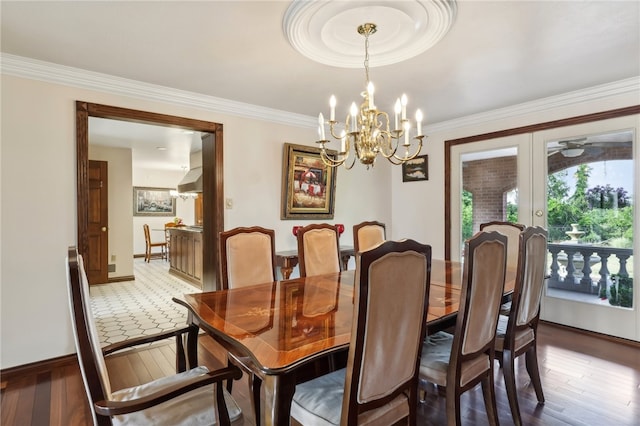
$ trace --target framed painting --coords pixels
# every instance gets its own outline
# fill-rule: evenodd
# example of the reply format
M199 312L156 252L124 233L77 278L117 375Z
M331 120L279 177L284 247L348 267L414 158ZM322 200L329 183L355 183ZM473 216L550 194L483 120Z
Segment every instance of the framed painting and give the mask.
M336 168L325 165L320 156L320 149L314 147L285 143L283 151L282 203L281 212L281 219L332 219L334 215L336 178ZM327 150L328 154L333 157L337 155L336 151Z
M402 164L402 176L403 182L407 182L428 180L428 155L422 155L417 157Z
M176 216L176 200L170 194L171 188L133 187L133 216Z

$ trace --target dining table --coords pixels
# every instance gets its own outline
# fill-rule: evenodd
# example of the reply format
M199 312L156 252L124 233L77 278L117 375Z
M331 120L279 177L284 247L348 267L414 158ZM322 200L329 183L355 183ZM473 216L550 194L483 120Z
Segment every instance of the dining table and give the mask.
M300 370L312 362L348 349L351 336L355 296L354 291L355 270L349 270L331 274L290 279L226 290L188 294L172 300L188 308L187 322L191 329L187 343L189 363L195 364L197 360L197 336L200 329L211 336L228 351L238 357L261 379L264 392L264 412L261 424L268 425L288 425L292 399ZM431 277L426 325L429 334L454 326L460 300L462 284L463 263L453 261L433 259L431 265ZM511 294L515 284L515 270L507 270L504 295Z

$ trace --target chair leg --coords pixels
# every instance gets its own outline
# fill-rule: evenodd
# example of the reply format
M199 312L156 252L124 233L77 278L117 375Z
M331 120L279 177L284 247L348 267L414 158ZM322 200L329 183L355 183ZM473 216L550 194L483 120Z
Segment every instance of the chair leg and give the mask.
M232 393L233 381L234 380L231 379L227 380L226 389L229 394L231 394ZM229 357L227 360L227 367L234 365L231 361L231 360Z
M455 385L450 383L446 388L446 405L447 425L452 426L456 425L457 426L461 425L460 400L460 394Z
M545 402L545 400L541 383L538 364L537 357L537 352L535 342L534 345L529 348L525 354L526 368L528 373L530 377L536 393L537 398L540 404Z
M488 373L482 380L481 384L482 386L483 395L485 406L487 413L489 424L492 425L498 426L499 422L497 414L497 407L495 395L495 390L493 376L493 368L490 368Z
M502 353L504 361L503 370L506 391L513 419L515 426L521 426L522 422L520 413L515 380L515 372L513 352L510 350L506 350Z
M258 376L254 374L249 374L249 384L251 397L251 401L254 409L254 413L255 421L256 426L260 426L261 413L260 394L261 380Z

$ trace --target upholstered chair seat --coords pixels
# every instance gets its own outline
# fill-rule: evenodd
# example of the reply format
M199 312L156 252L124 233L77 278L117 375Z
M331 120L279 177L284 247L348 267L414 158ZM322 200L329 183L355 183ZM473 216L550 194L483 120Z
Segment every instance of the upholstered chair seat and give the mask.
M535 339L534 329L528 328L516 330L515 339L515 351L519 351L524 347L529 344ZM495 345L496 351L501 352L504 348L504 342L506 335L508 320L508 316L500 315L499 317L496 334L496 343Z
M420 375L428 381L443 387L447 387L447 373L451 356L451 351L453 340L453 335L445 332L439 332L427 337L423 346L423 354L420 367ZM459 386L464 386L489 368L489 356L483 355L461 363L461 370L459 382Z
M292 403L291 414L301 425L332 426L340 425L342 407L344 396L344 390L346 369L341 369L296 386L296 391ZM366 411L358 416L357 425L377 425L384 426L391 425L408 416L409 412L409 405L406 397L400 395L376 410Z
M214 425L216 421L213 410L211 409L214 398L213 387L212 386L201 392L190 392L156 406L140 411L124 415L114 416L112 421L114 425L125 426L156 425L179 426L202 425ZM146 397L171 386L184 386L190 381L203 376L210 371L204 366L200 366L173 376L164 377L142 385L117 391L111 394L111 401L129 401ZM242 413L240 408L234 399L224 390L226 404L231 423L240 418Z

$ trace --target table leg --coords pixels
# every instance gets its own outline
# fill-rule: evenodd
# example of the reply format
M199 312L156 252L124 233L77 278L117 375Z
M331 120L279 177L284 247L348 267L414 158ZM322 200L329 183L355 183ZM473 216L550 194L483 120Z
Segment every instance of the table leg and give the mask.
M295 376L292 374L285 374L281 375L266 375L263 379L263 387L265 391L264 425L269 426L281 426L290 424L290 413L292 400L295 389Z
M192 324L189 326L189 330L187 334L186 350L187 358L187 369L191 369L198 366L198 350L197 346L198 342L199 327Z
M348 265L351 255L349 254L345 255L341 255L341 258L343 269L341 270L346 271L348 270Z
M281 268L281 272L283 279L284 280L288 280L293 270L293 266L289 267L284 266L282 267Z

